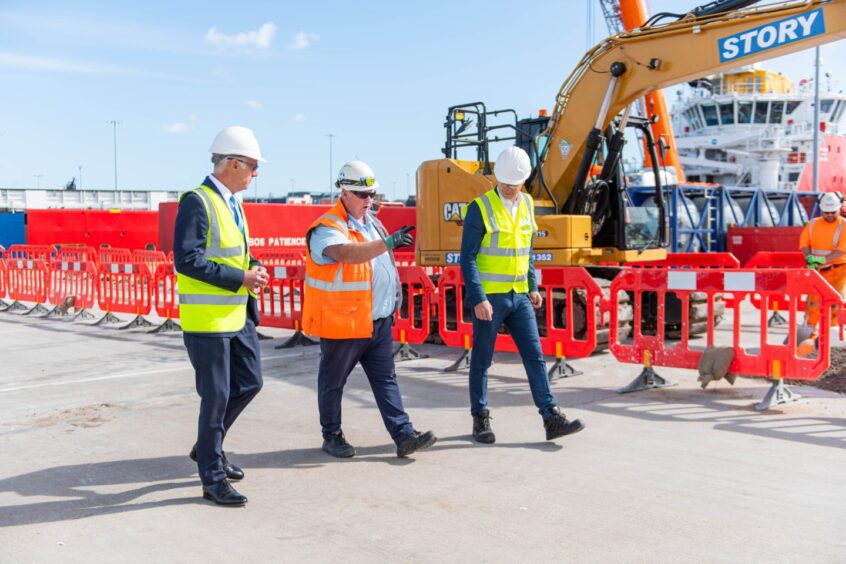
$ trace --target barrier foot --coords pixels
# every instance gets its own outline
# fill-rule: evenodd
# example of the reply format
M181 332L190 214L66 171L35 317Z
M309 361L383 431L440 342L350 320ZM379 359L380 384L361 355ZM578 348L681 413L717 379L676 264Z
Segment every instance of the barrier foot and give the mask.
M113 314L108 311L101 319L91 325L93 326L97 326L105 324L120 323L123 321Z
M303 346L312 346L320 343L308 337L300 330L297 330L294 335L281 344L273 348L280 349L292 348L298 345Z
M784 384L783 380L780 379L772 381L772 385L761 402L755 405L756 411L764 411L778 405L788 403L800 399L802 396L792 391L789 387Z
M120 330L122 330L139 327L151 327L155 325L144 318L140 314L131 321L127 325L117 328Z
M10 304L5 308L1 311L15 312L13 311L24 311L28 309L24 304L16 300Z
M85 321L94 319L97 317L91 313L86 309L83 308L74 314L74 315L71 319L71 321L81 320Z
M618 390L620 394L628 393L650 389L667 387L677 385L677 382L670 381L657 374L651 366L645 367L638 377L625 387Z
M583 372L575 369L572 365L568 363L565 357L555 359L557 360L548 371L548 379L550 383L556 380L584 374Z
M788 323L787 319L782 316L779 312L773 312L767 323L768 327L773 327L786 325Z
M0 311L5 311L11 304L2 299L0 299Z
M34 307L22 314L22 315L41 314L49 314L51 310L49 310L41 304L36 304Z
M472 353L472 349L465 349L462 355L451 365L443 369L443 372L455 372L461 369L465 368L469 369L470 365L471 357Z
M165 320L166 321L154 329L147 332L152 334L155 333L162 333L172 331L181 331L179 324L172 319L169 318Z
M257 336L260 341L263 340L271 340L274 338L270 336L257 331Z
M404 361L428 358L428 355L422 353L410 347L408 343L403 343L394 351L393 355L394 361Z

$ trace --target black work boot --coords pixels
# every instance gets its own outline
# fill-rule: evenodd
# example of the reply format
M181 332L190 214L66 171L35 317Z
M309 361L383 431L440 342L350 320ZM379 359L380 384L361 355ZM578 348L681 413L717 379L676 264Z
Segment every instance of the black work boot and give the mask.
M349 458L355 456L355 449L351 444L347 442L342 431L339 431L329 436L329 438L325 438L322 447L323 451L335 457L342 458Z
M581 431L586 426L578 419L571 421L561 414L560 410L556 407L548 418L544 419L544 427L546 431L546 440L552 440L556 438L575 433Z
M496 440L495 435L491 428L489 410L482 410L473 415L473 437L478 443L492 444Z
M421 433L415 430L412 434L397 445L397 457L403 458L418 450L427 448L435 444L437 440L437 438L432 431Z

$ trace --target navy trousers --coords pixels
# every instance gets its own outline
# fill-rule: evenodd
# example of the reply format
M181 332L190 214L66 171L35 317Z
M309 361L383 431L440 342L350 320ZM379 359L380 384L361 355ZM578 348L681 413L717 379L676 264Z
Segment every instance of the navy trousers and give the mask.
M227 478L222 463L223 441L228 430L240 414L261 389L263 381L261 369L259 341L254 323L248 319L243 329L232 336L226 337L184 333L183 337L190 360L195 370L196 389L201 398L196 448L199 475L203 484L209 486Z
M341 404L344 386L355 365L360 362L367 376L385 426L394 442L398 444L415 431L404 409L395 371L392 346L392 317L374 321L373 337L361 339L320 339L321 355L318 377L318 404L323 438L341 430Z
M551 392L540 342L535 313L527 294L520 294L512 292L502 294L487 294L493 309L492 321L479 320L473 315L473 340L469 379L469 386L472 415L488 408L487 393L488 369L491 365L497 333L504 322L517 346L527 375L533 399L540 414L545 418L549 416L556 404Z

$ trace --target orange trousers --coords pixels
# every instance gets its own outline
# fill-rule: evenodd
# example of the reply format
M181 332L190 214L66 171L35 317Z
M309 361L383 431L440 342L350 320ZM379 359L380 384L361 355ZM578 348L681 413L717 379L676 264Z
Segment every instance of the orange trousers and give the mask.
M823 277L839 294L843 295L846 284L846 265L835 268L833 268L820 272ZM820 296L809 295L806 302L805 323L810 326L816 327L820 319ZM832 308L832 325L837 325L838 307Z

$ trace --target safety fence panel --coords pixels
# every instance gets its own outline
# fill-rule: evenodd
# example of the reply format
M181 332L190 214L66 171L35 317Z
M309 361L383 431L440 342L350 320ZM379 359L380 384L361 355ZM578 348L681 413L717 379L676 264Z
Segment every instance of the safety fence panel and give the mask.
M159 265L167 262L167 258L164 252L155 250L131 250L131 262L138 263L143 263L147 265L151 272L155 273Z
M27 259L19 258L9 260L7 264L8 270L7 274L8 294L12 300L17 301L33 302L37 304L48 304L49 282L48 269L44 260L38 259Z
M545 323L539 323L542 349L545 355L551 355L557 358L585 358L597 349L597 332L598 324L603 323L604 314L602 289L583 267L555 267L538 269L539 277L539 290L544 298Z
M121 248L104 248L99 249L98 258L98 262L101 266L105 264L118 263L128 263L132 262L132 253L129 249Z
M416 266L415 258L415 254L413 251L409 252L403 251L394 251L393 254L395 263L398 267L403 266Z
M0 260L2 260L5 258L6 250L4 246L2 245L0 245Z
M5 258L10 261L16 259L42 260L46 263L55 258L56 254L55 247L48 245L11 245L5 254Z
M178 299L177 276L172 262L165 262L157 266L154 275L153 295L155 310L158 316L167 319L179 319L179 304Z
M261 293L259 301L262 324L271 327L299 330L301 329L303 296L303 288L305 276L305 265L299 264L280 266L268 266L269 279L268 283Z
M287 247L283 248L275 247L263 247L261 248L252 248L250 251L252 256L258 260L269 270L271 266L305 265L305 249L300 247Z
M668 253L666 259L660 260L636 262L629 265L634 268L641 267L654 268L658 267L665 268L740 268L740 262L732 253L726 252L715 252L711 253L695 252L689 253Z
M148 315L152 309L152 297L153 277L147 265L128 262L102 262L99 266L99 277L98 300L99 308L108 313L125 313L137 315Z
M744 266L747 269L762 269L769 268L782 269L786 268L797 269L807 268L807 264L804 255L800 252L758 251L750 258ZM787 308L790 300L788 295L778 297L774 297L769 301L770 308L777 312L783 311ZM758 309L761 309L761 297L757 295L753 295L750 299L751 303ZM799 310L805 311L805 303L800 301Z
M59 246L54 260L69 262L89 262L95 264L98 262L98 252L92 247L84 245L62 245Z
M419 344L424 343L430 334L433 315L436 315L434 297L437 289L423 268L414 266L398 266L399 277L404 296L402 308L395 317L394 325L392 329L394 341L404 344Z
M626 268L613 280L611 287L611 335L610 350L617 360L630 363L696 369L706 346L715 346L714 300L717 294L731 293L734 297L730 343L718 343L734 349L734 358L729 368L730 373L769 378L786 378L815 381L829 367L830 323L830 309L840 303L840 295L816 272L808 269L752 270L744 269L727 271L708 269L677 271L662 269L634 269ZM789 307L783 311L788 315L786 343L782 333L771 334L767 322L767 307L754 312L754 325L761 330L751 341L748 331L741 344L742 304L754 294L759 294L766 305L770 300L786 295L790 296ZM817 354L804 359L797 356L797 321L800 301L807 293L821 297L822 311ZM690 316L689 311L690 297L695 291L707 294L708 320L706 341L692 346L689 340ZM669 293L675 294L682 303L681 340L672 344L665 340L665 303ZM617 321L619 295L633 295L635 312L633 332L630 338L620 338ZM644 311L645 303L656 303L655 311Z
M6 298L8 294L8 281L7 264L4 259L0 258L0 300Z
M92 308L96 302L98 282L98 270L96 264L86 261L67 261L53 260L49 266L49 293L48 298L50 303L57 305L61 304L68 297L73 297L73 306L76 310Z

